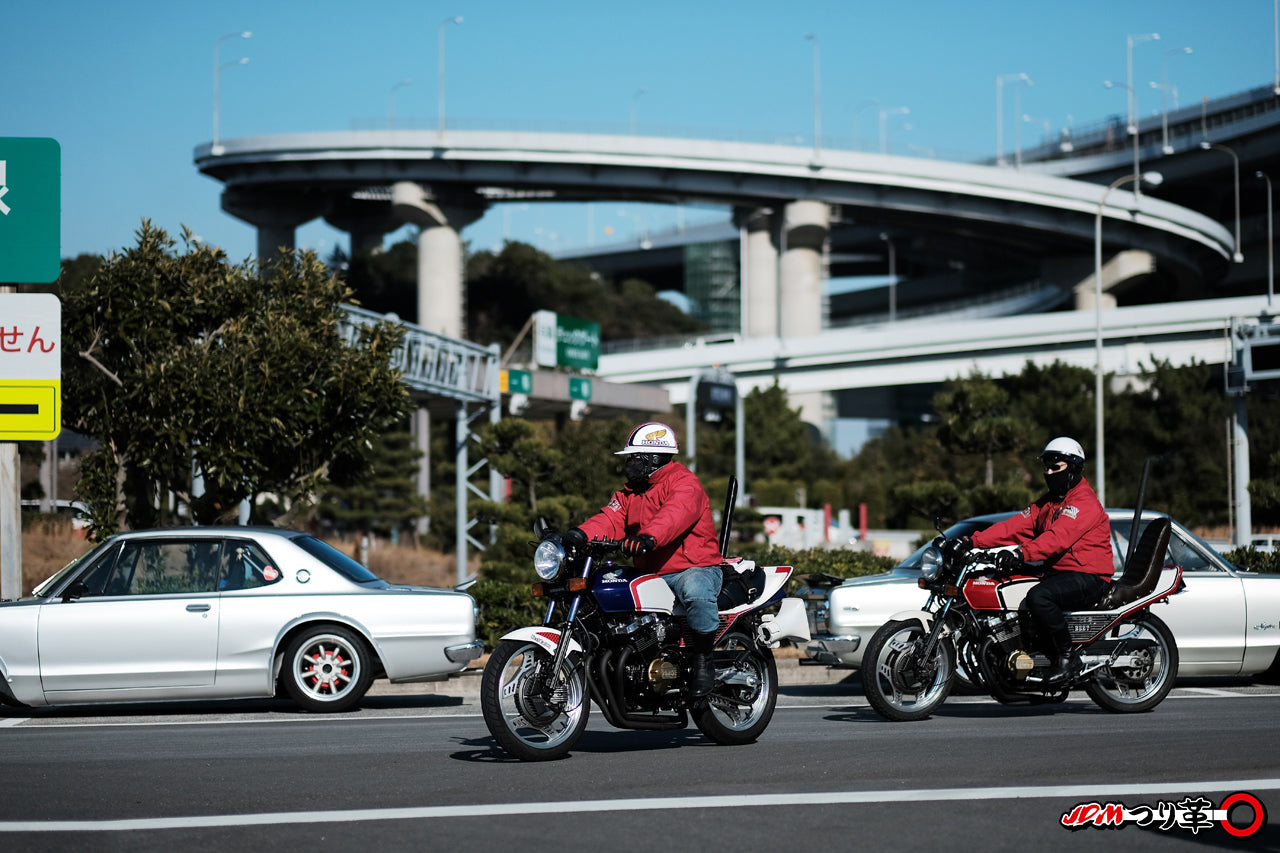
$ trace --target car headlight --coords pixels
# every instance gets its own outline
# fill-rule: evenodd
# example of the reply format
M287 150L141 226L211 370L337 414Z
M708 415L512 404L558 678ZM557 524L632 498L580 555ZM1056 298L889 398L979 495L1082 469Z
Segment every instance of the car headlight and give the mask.
M931 582L937 579L942 567L943 561L943 556L941 550L935 546L929 546L924 551L921 557L921 569L922 575L926 581Z
M552 539L547 539L540 542L535 551L534 560L535 570L540 578L550 581L556 579L560 573L565 559L565 550L559 541Z

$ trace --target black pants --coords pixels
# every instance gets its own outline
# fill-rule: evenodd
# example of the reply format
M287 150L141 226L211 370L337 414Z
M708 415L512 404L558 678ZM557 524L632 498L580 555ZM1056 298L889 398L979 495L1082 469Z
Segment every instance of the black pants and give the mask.
M1048 574L1030 590L1025 599L1026 608L1047 640L1058 644L1067 633L1064 611L1070 611L1087 609L1097 604L1107 587L1107 582L1100 575L1074 571L1055 571Z

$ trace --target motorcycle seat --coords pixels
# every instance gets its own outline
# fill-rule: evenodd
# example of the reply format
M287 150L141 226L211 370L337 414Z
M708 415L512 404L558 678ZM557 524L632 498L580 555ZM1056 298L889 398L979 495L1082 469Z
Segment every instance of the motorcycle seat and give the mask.
M1154 590L1163 569L1170 536L1171 524L1168 518L1157 518L1148 523L1130 560L1125 567L1121 577L1111 583L1100 602L1099 609L1107 610L1116 609L1150 594Z
M750 563L750 568L726 564L722 566L723 579L718 599L718 609L722 611L736 608L757 597L764 588L765 578L764 570ZM739 569L746 568L745 572Z

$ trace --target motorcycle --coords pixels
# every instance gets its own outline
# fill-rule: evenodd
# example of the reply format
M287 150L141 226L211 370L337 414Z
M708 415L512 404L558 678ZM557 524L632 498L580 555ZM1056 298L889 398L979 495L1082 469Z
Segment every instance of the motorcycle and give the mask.
M1178 652L1174 636L1150 607L1183 589L1181 567L1164 565L1171 524L1164 518L1149 522L1122 575L1109 586L1095 610L1068 612L1067 625L1082 667L1067 681L1049 681L1047 675L1052 663L1047 637L1038 637L1035 623L1019 605L1040 578L1029 571L1003 575L995 569L995 550L965 550L940 535L924 553L919 586L932 592L924 610L898 613L873 635L863 657L862 684L871 706L883 717L897 722L924 719L944 703L956 681L958 664L975 687L1004 704L1064 701L1071 688L1079 686L1101 708L1118 714L1146 711L1161 703L1172 687L1178 671Z
M480 696L484 722L495 740L508 754L525 761L555 760L569 752L586 729L592 701L614 728L638 730L674 730L687 728L690 716L700 732L718 745L751 743L768 727L776 702L779 681L772 651L784 640L808 642L807 618L801 600L785 596L785 586L793 570L789 566L759 567L747 560L726 562L719 602L720 625L713 654L716 681L708 696L691 695L689 633L673 594L663 578L613 561L622 542L599 538L583 548L566 548L558 531L539 518L533 529L539 540L533 563L541 581L533 585L534 596L548 600L543 624L518 629L503 636L483 671ZM727 544L732 506L732 490L721 535L721 554Z

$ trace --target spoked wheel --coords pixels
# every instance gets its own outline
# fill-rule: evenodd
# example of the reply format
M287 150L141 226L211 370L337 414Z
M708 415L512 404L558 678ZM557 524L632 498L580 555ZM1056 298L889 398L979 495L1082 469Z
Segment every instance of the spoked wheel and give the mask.
M1144 612L1130 620L1123 621L1109 632L1109 639L1119 641L1121 658L1116 664L1099 669L1084 686L1086 692L1095 703L1106 710L1118 713L1129 713L1149 710L1161 702L1172 688L1178 671L1178 651L1174 637L1163 621L1153 614Z
M714 653L716 683L706 702L693 709L692 715L697 728L712 741L724 745L739 745L755 741L769 725L775 706L778 690L777 666L770 649L760 647L749 635L739 632L730 632L720 639Z
M879 714L892 721L912 721L926 718L946 700L954 681L955 668L952 645L945 640L938 643L929 661L922 661L919 655L928 634L916 620L888 622L875 632L865 652L861 672L864 690L871 705Z
M292 639L284 651L281 685L290 698L304 710L322 712L340 712L354 707L366 693L372 681L372 656L362 638L349 629L335 625L311 628Z
M557 759L568 753L584 731L589 717L590 701L586 693L584 671L576 661L568 661L556 675L551 672L554 657L532 641L502 641L491 656L484 670L481 685L481 703L483 716L488 730L501 747L512 756L525 761L539 761Z

